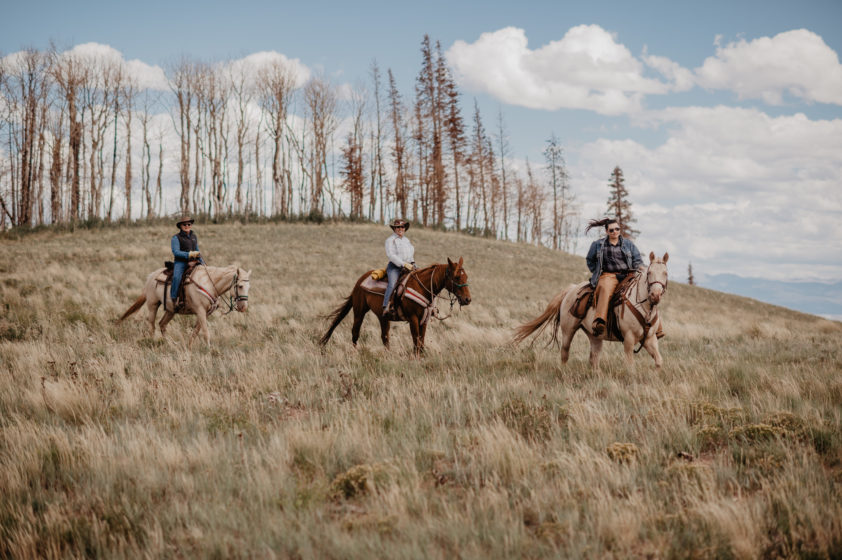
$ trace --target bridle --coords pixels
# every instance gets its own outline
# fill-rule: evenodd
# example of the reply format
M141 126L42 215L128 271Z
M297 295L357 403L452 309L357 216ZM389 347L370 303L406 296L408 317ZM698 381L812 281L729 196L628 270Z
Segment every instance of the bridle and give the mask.
M649 282L649 269L652 263L646 268L647 291L643 298L638 300L636 296L632 296L637 300L633 304L630 299L625 295L623 297L624 303L632 312L640 323L644 330L644 334L639 347L634 352L636 355L642 349L647 336L648 331L654 321L654 317L656 313L656 304L651 304L651 308L646 317L637 309L637 305L642 305L648 302L651 292L652 286L657 285L662 286L663 290L662 295L666 293L668 282L668 277L665 283L658 280ZM640 285L642 273L638 271L635 281L637 284L636 288ZM641 291L637 288L636 292Z
M646 296L642 299L635 302L639 304L643 303L648 300L650 294L654 285L660 285L663 289L663 293L665 294L667 290L668 284L668 277L665 283L659 280L655 280L650 282L648 279L649 268L652 264L651 262L646 272L647 278L647 291Z
M227 301L228 309L227 311L222 313L222 315L226 315L233 311L237 304L242 301L248 301L248 296L239 293L239 268L233 278L231 284L226 292L230 291L233 287L233 296L229 296ZM249 279L244 279L243 282L249 282Z
M450 317L455 303L458 301L458 297L454 294L454 289L469 286L469 282L461 283L456 282L452 273L448 265L442 265L446 267L445 276L445 283L443 288L447 289L450 306L450 313L444 317L439 317L437 308L434 309L433 317L442 321ZM435 274L435 266L432 266L433 270L430 276L430 287L428 288L417 277L417 271L413 271L411 274L416 275L416 279L423 290L429 294L432 302L436 299L443 299L433 289L433 281ZM450 285L448 288L448 281Z

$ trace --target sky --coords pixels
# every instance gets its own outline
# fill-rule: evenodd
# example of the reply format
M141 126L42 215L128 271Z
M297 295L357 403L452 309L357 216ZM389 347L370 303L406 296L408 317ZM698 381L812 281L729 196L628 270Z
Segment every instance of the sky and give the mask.
M842 1L615 1L609 2L432 0L425 2L350 1L131 2L106 1L0 0L0 56L28 47L46 49L52 42L61 50L91 43L109 47L143 71L166 68L184 55L212 62L278 54L297 62L304 72L322 73L338 84L367 84L373 59L383 71L391 69L405 98L411 98L420 62L420 45L424 34L439 42L458 81L467 115L476 99L490 129L501 112L509 139L511 166L540 165L547 139L554 134L561 141L584 229L587 220L605 215L610 173L616 165L623 170L639 236L635 241L643 254L669 252L672 278L686 280L688 263L701 283L706 275L727 274L770 279L830 282L842 279L842 69ZM575 251L584 255L593 237L582 234Z

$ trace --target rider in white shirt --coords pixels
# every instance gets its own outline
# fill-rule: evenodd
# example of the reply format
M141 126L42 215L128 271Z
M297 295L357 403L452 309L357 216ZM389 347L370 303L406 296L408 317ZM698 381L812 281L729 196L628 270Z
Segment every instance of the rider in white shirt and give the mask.
M389 260L386 270L388 284L384 295L383 308L383 316L387 315L391 310L389 306L392 293L403 269L410 271L415 268L414 253L414 248L409 239L405 237L405 232L409 229L410 223L402 219L396 218L390 225L394 233L385 242L386 253Z

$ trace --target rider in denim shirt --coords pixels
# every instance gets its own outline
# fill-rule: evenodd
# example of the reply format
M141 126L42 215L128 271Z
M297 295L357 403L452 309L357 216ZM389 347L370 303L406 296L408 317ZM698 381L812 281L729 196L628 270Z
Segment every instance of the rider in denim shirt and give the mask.
M592 327L593 336L599 336L603 334L605 327L610 299L620 280L619 275L623 277L627 274L634 271L643 264L642 258L639 251L633 242L623 238L620 234L621 227L616 219L607 218L600 220L590 220L586 232L595 227L604 226L607 236L593 242L586 257L587 264L592 275L590 281L591 285L595 288L594 301L595 316Z

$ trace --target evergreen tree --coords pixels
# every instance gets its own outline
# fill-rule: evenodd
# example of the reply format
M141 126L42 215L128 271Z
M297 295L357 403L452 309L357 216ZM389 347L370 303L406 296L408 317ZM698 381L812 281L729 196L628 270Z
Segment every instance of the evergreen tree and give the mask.
M695 281L693 271L692 263L688 263L688 284L691 285L695 285Z
M628 192L625 186L625 182L621 168L617 165L612 172L609 187L610 194L608 200L608 205L607 212L609 216L618 220L621 228L621 235L625 238L630 239L634 239L640 232L631 226L637 221L633 216L631 209L631 203L628 198Z

